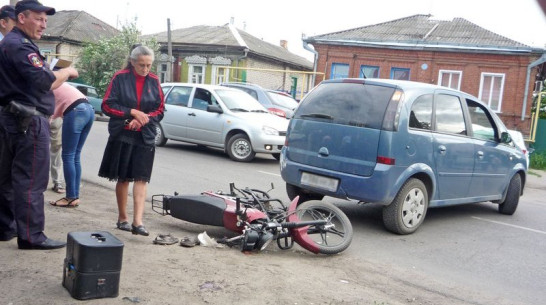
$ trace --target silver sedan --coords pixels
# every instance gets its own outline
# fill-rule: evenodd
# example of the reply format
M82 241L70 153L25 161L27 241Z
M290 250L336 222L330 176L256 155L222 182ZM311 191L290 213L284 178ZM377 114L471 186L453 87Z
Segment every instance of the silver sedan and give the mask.
M157 128L156 145L163 146L168 139L225 149L224 150L233 161L249 162L254 158L256 153L268 153L277 159L284 144L288 124L288 120L272 115L259 103L246 93L236 89L212 85L181 83L163 83L162 87L165 94L165 116Z

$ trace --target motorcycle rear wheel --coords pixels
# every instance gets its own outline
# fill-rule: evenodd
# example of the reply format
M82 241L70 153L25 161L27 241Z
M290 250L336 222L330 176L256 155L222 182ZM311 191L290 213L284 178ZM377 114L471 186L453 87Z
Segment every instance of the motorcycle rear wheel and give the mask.
M353 229L350 221L343 211L331 203L315 200L311 200L303 203L298 206L296 213L301 221L320 220L327 220L326 226L309 226L306 234L311 238L321 254L335 254L343 251L348 248L351 243L353 235Z

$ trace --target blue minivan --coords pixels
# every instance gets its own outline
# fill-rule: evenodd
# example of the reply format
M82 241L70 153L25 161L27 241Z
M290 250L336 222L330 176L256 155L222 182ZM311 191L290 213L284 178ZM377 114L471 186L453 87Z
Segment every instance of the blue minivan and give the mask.
M281 172L290 200L300 195L300 200L320 200L326 196L383 204L383 223L388 230L400 234L412 233L423 223L428 207L435 207L489 201L498 204L500 213L510 215L515 212L525 184L527 167L523 153L512 141L506 127L495 113L473 96L444 87L416 82L379 79L337 79L323 81L303 99L290 122L280 161Z

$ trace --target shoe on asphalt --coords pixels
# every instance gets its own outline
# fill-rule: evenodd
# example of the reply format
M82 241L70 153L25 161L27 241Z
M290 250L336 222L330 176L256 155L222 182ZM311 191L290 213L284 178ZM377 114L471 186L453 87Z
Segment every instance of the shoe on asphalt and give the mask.
M65 193L65 189L63 185L59 183L55 183L53 187L52 188L53 191L57 193Z
M127 231L131 232L132 230L131 226L127 221L121 222L119 220L116 224L117 228L124 231Z
M162 245L171 245L179 242L178 238L173 237L171 234L160 234L154 239L153 243L155 244Z
M18 247L19 249L28 250L46 250L57 249L62 248L66 246L66 242L54 240L47 238L46 239L46 240L39 244L31 244L27 242L29 241L24 241L20 239L18 239Z
M136 226L132 225L131 224L132 228L132 234L136 235L140 235L147 236L149 235L149 233L143 225Z

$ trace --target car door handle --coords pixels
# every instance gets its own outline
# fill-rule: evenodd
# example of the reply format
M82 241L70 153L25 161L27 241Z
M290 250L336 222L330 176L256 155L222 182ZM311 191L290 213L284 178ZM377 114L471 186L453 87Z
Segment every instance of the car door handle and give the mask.
M441 145L438 147L440 154L445 154L446 150L447 150L446 146L442 145Z
M188 113L188 116L196 116L196 114L192 112L193 113Z
M484 155L483 151L479 151L478 150L477 155L479 159L483 159Z

